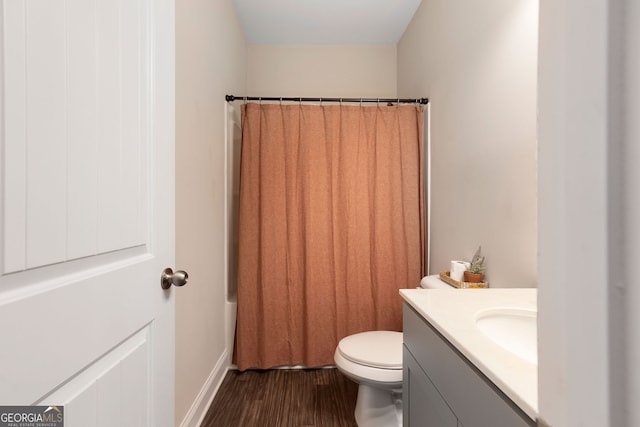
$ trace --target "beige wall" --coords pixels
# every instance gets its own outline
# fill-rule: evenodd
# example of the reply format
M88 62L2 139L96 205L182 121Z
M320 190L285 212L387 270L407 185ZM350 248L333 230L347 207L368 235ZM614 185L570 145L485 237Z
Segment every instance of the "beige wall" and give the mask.
M462 0L424 0L398 46L398 93L400 97L418 94L429 97L431 113L431 273L449 270L449 260L471 258L477 246L482 245L488 266L487 275L493 287L528 287L536 285L536 84L537 50L537 2L529 0L489 0L481 2L470 2Z
M337 45L250 45L248 49L247 86L249 96L272 96L311 97L315 96L332 97L397 97L396 45L367 45L359 46Z
M186 417L199 416L197 405L206 405L208 388L213 379L227 368L225 333L225 264L225 144L224 93L243 93L245 89L246 46L230 0L180 0L176 5L176 261L176 267L188 271L190 278L188 285L176 290L176 425L180 424Z

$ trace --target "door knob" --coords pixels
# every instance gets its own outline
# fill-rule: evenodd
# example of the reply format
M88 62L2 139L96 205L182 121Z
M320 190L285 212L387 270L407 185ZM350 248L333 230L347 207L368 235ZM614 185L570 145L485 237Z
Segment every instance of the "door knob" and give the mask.
M186 285L188 281L188 276L187 272L180 270L175 272L170 268L166 268L161 275L161 285L162 289L169 289L173 285L179 287Z

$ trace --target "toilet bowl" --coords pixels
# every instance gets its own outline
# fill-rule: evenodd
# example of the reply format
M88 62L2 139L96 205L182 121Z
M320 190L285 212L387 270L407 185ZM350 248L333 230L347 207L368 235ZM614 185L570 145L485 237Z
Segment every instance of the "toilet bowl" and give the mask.
M343 374L359 384L358 394L355 412L356 421L359 427L383 427L402 426L402 345L403 341L401 332L383 331L372 331L360 333L343 338L339 343L334 355L334 359L337 367ZM452 289L450 285L440 280L438 275L431 275L423 278L420 283L420 287L430 289L445 288Z
M359 427L383 427L402 426L402 333L390 331L369 331L347 336L340 341L334 355L334 359L337 367L344 375L359 384L355 415L356 421Z

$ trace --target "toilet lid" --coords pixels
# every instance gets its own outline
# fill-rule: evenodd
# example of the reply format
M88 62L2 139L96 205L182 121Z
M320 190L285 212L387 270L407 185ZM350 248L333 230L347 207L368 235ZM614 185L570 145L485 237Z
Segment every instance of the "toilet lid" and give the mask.
M353 362L373 367L389 369L402 369L402 346L403 340L401 332L383 331L369 331L348 336L342 339L338 345L338 349L345 358Z

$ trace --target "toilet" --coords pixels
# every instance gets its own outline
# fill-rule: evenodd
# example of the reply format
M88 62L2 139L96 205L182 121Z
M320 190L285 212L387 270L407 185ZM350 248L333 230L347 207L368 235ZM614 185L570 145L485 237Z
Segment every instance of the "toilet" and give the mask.
M401 332L389 331L367 331L345 337L339 343L334 354L334 358L337 368L347 377L359 384L355 413L355 418L359 427L387 427L402 426L402 380L403 374L402 357L403 337ZM437 275L424 277L420 284L422 288L450 288L450 286L440 280Z
M337 367L344 375L359 384L355 413L355 418L359 427L389 427L402 425L402 350L403 338L401 332L389 331L369 331L347 336L340 341L334 355L334 359Z

